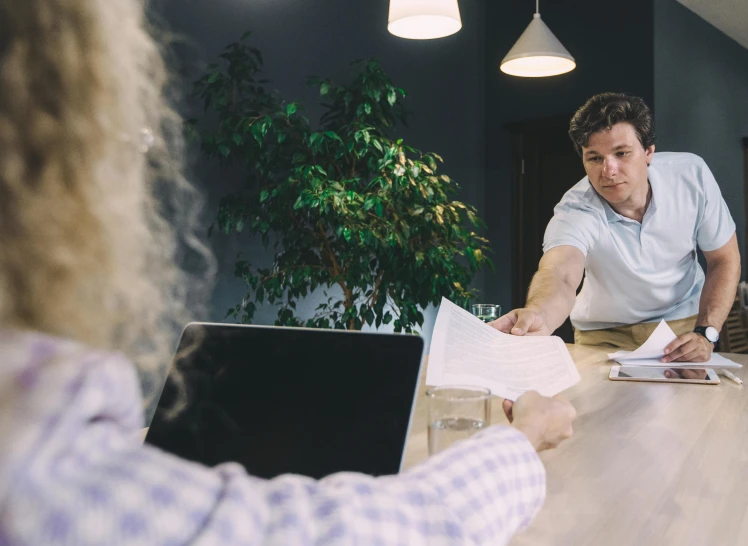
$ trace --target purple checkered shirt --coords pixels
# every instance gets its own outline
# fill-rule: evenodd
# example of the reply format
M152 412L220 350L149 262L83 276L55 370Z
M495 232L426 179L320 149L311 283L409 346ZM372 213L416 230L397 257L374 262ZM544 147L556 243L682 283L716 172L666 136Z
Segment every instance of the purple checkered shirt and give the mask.
M219 545L400 545L505 544L515 532L525 527L539 510L545 495L545 472L528 439L511 427L492 427L400 475L376 478L352 473L339 473L318 481L290 474L268 481L251 477L236 463L209 468L179 458L140 442L142 422L141 399L134 366L120 355L92 351L76 343L38 334L5 331L0 335L0 545Z

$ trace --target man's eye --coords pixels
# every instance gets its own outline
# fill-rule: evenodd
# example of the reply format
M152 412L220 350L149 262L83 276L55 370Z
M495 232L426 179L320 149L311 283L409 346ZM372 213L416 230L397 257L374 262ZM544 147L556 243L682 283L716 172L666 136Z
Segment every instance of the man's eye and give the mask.
M616 154L620 157L623 157L628 155L631 153L627 151L625 152L619 152Z
M602 158L598 157L592 157L587 159L589 160L587 161L592 162L597 162Z

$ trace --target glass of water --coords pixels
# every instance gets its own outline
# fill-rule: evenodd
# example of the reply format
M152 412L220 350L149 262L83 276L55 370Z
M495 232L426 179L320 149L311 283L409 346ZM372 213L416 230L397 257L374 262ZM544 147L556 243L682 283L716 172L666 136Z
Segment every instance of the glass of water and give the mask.
M441 451L458 441L469 437L490 425L490 403L491 393L489 389L477 387L463 386L442 386L427 388L429 422L428 429L428 446L430 456Z
M473 304L471 307L472 314L486 323L494 321L501 316L501 306L496 304Z

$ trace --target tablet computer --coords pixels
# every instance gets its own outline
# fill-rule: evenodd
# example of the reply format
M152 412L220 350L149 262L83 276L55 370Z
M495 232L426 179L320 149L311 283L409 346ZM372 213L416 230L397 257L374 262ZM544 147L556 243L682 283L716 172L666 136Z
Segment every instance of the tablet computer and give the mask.
M615 365L611 367L609 379L623 381L644 381L686 383L709 384L719 384L720 380L716 372L712 369L704 369L690 368L686 369L674 367L628 366Z

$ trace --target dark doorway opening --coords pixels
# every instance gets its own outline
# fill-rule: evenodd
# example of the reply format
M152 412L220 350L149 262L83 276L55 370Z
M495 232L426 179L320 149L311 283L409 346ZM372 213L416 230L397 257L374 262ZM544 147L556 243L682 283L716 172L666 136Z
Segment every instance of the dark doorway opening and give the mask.
M512 308L525 306L528 288L542 254L542 241L547 224L552 217L554 208L564 194L585 175L581 160L576 153L568 136L569 122L571 118L571 114L505 124L512 136L512 241ZM573 331L569 319L554 333L569 343L573 343Z

